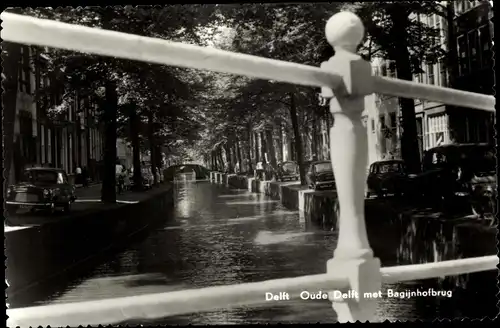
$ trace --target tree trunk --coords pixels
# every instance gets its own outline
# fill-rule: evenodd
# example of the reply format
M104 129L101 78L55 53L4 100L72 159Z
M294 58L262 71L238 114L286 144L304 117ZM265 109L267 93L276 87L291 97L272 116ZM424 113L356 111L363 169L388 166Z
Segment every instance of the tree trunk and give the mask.
M217 155L220 163L220 171L223 172L225 168L224 162L222 154L222 149L220 146L217 151Z
M406 98L399 98L402 115L401 155L408 169L409 173L415 173L420 171L420 154L418 144L416 125L416 120L414 100ZM394 47L394 53L390 56L394 58L397 70L397 77L403 80L412 81L413 77L410 61L410 55L407 42L408 37L407 32L408 18L396 11L391 13L391 17L394 23L393 29L395 39L399 40Z
M247 170L249 173L253 173L253 167L251 154L252 142L252 138L251 127L249 123L247 133L248 131L248 147L246 147L247 154L248 160L248 166Z
M242 158L240 143L240 141L237 136L235 140L236 146L236 148L237 160L239 164L239 171L242 172L243 172L245 168L244 169L244 164Z
M231 155L231 148L227 142L224 146L224 149L226 157L227 165L227 169L229 173L234 172L233 167L233 165Z
M279 150L278 152L280 159L279 159L282 163L284 160L284 153L283 149L284 145L283 134L283 126L280 122L279 129L279 135L278 144Z
M157 178L157 171L155 166L157 153L156 155L156 142L154 132L155 134L154 127L154 115L150 108L148 114L148 136L150 148L150 158L151 170L153 175L154 181L154 185L158 185L159 182Z
M8 185L13 184L15 181L13 168L14 166L14 147L15 131L14 131L16 115L16 109L18 86L18 74L19 70L21 53L20 54L21 45L16 43L7 42L3 41L2 45L3 74L6 76L2 80L2 85L4 89L3 100L3 112L4 158L4 176L5 180L4 187L4 198Z
M105 94L104 123L104 174L102 187L101 202L114 203L116 202L116 177L115 168L117 156L116 144L117 138L117 114L118 100L116 88L116 82L107 80L105 82Z
M139 137L140 121L137 111L137 105L134 103L130 105L129 119L131 134L131 140L133 151L133 166L134 170L133 173L133 177L134 189L138 190L142 189L142 176L141 172L140 149L140 141Z
M255 151L255 163L258 163L260 161L259 150L259 142L258 133L253 133L253 143Z
M259 132L260 150L261 150L260 154L261 158L261 160L263 163L267 163L266 153L268 153L266 145L265 137L263 132Z
M270 128L265 131L266 136L268 155L271 167L275 169L276 169L277 165L276 154L274 146L273 137L273 132Z
M296 107L295 102L295 97L293 93L290 93L290 112L293 130L294 132L295 146L297 161L299 168L301 184L304 185L306 184L305 173L304 161L303 156L303 151L300 132L298 123Z
M85 132L86 142L86 164L87 172L89 172L89 167L91 155L91 151L90 147L91 143L91 139L90 118L89 107L90 105L88 101L87 100L85 108L86 118L85 122L86 122Z

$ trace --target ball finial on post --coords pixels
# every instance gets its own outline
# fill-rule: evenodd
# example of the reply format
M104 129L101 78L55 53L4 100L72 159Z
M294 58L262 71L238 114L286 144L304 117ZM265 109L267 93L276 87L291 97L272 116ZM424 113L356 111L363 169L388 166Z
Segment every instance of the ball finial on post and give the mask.
M364 295L372 295L381 289L380 259L374 257L368 238L365 221L365 202L364 191L366 183L366 174L368 146L367 131L362 122L362 114L365 108L365 96L372 93L371 64L355 53L364 36L364 27L359 17L349 12L342 12L330 17L325 28L326 39L335 50L335 54L321 68L342 77L342 83L331 92L330 111L334 118L334 123L330 130L330 156L336 182L338 203L340 207L338 241L333 258L327 262L327 272L342 272L349 281L351 290L355 291L355 297L348 299L332 299L332 305L337 314L338 322L374 321L378 300Z
M336 50L340 49L344 49L352 53L356 52L356 47L360 44L364 37L365 29L361 19L353 13L349 12L341 12L334 15L328 20L325 28L325 32L328 43Z

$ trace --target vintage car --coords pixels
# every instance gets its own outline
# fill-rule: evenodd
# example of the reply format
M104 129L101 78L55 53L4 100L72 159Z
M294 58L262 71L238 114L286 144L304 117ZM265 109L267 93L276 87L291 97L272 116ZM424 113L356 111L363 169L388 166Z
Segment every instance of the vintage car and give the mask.
M296 162L292 161L284 161L286 162L279 163L276 170L275 171L276 180L279 181L298 181L300 178L299 172L299 168Z
M56 208L61 208L66 212L70 211L72 203L76 200L75 189L74 185L69 183L67 174L64 170L55 168L27 168L24 173L20 182L14 185L8 187L6 197L6 208L8 212L14 213L20 208L28 208L32 211L39 209L45 209L54 212Z
M418 177L418 185L423 194L429 197L445 201L447 205L460 204L468 204L473 212L483 217L494 220L496 211L496 203L497 186L495 150L493 145L481 143L473 144L453 144L436 147L425 152L422 164L422 172Z
M315 161L310 164L308 170L306 174L306 178L307 184L310 189L319 190L332 189L336 189L336 187L334 175L332 165L330 161Z
M384 197L390 194L401 196L405 191L408 186L408 176L406 168L402 160L385 160L371 163L367 179L367 186L366 197L368 198L373 195L380 197Z

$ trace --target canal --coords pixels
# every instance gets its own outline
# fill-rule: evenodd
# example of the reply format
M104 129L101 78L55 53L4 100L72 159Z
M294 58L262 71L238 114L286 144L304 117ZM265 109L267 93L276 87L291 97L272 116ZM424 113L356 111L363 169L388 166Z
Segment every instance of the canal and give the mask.
M176 213L163 225L118 253L98 256L69 270L61 271L42 287L25 289L10 306L14 307L83 301L240 283L324 273L327 259L331 258L336 245L337 232L324 230L308 223L308 218L282 207L279 202L261 194L250 193L244 190L231 190L223 186L204 182L179 184L175 185ZM376 213L366 213L370 241L377 257L381 259L383 265L412 264L496 254L496 245L480 231L474 233L468 228L459 229L455 223L438 221L427 218L400 218L389 210ZM457 277L384 285L382 291L383 295L389 289L400 291L428 290L451 291L451 297L426 297L396 298L384 297L380 300L377 314L380 319L403 320L468 317L473 318L494 317L496 313L496 271ZM193 314L150 321L124 322L130 324L232 324L255 323L323 323L335 321L335 315L328 300L295 300L276 302L266 302L263 295L263 305L250 308L240 308Z

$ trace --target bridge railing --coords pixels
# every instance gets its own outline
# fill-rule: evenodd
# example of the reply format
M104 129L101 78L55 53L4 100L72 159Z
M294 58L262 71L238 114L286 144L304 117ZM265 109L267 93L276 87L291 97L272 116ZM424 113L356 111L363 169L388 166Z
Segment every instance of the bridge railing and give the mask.
M326 25L326 37L337 53L319 68L157 39L33 18L9 13L2 13L2 40L31 45L45 46L153 63L209 70L322 88L323 97L330 99L330 110L336 121L330 132L332 165L336 179L340 211L338 244L332 259L327 262L325 274L241 284L67 304L59 304L8 310L9 326L49 326L117 323L132 319L149 319L193 312L260 303L264 301L266 292L287 291L292 296L303 290L357 290L358 297L346 299L329 298L340 322L375 320L376 298L365 297L365 293L379 292L382 283L447 276L496 269L498 257L490 256L432 263L381 268L379 259L375 257L368 242L364 212L364 190L366 179L367 151L367 132L362 123L361 114L365 107L365 96L374 93L409 98L414 98L494 112L495 97L371 75L371 64L356 54L356 48L364 36L364 28L358 16L348 12L341 12L331 17Z

